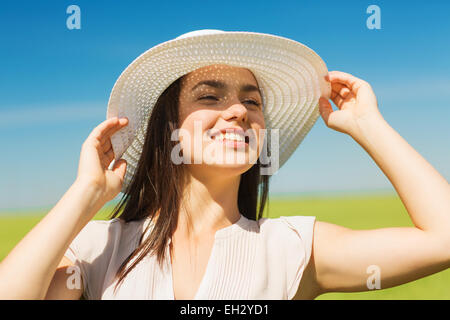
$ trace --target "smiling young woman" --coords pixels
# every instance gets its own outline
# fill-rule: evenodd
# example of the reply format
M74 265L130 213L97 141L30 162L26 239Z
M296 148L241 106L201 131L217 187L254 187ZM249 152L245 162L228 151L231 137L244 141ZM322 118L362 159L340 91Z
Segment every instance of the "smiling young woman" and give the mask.
M367 269L374 266L380 270L382 289L397 285L449 268L450 262L450 189L447 181L386 123L379 111L375 95L368 83L344 72L327 72L317 55L290 40L249 33L205 32L198 36L184 37L167 45L164 59L170 59L170 51L180 55L173 64L163 64L174 73L166 76L164 85L145 83L145 70L149 71L148 56L144 54L127 69L115 85L109 106L110 110L131 116L126 118L113 116L97 126L82 145L77 180L52 210L26 236L0 264L0 298L77 299L83 296L88 299L312 299L327 291L367 291ZM280 148L269 153L279 155L282 166L320 114L327 127L349 135L364 148L392 183L408 211L415 227L354 230L317 220L313 216L261 217L267 200L269 176L261 174L261 146L265 145L260 133L267 129L280 129ZM103 205L114 198L122 190L125 194L108 221L90 221ZM175 63L186 59L183 52L200 53L205 49L202 66L196 65L180 72ZM179 145L184 161L175 164L172 151ZM304 80L300 74L314 74L303 91L299 90ZM296 64L300 57L313 59L308 68ZM147 90L160 90L155 101L151 102L152 94L142 94ZM79 275L79 284L68 286L68 279ZM235 160L240 154L246 161L223 161L229 155ZM224 50L235 54L214 60ZM291 56L282 54L297 52L300 56L287 63ZM180 130L179 140L172 140L175 130ZM333 110L328 98L334 102L339 110ZM136 87L128 87L137 79ZM280 52L279 40L284 46ZM284 78L277 77L287 71Z
M249 82L257 89L257 83L249 70L214 65L199 69L179 79L169 86L159 99L149 120L149 133L144 144L141 160L136 170L135 179L130 185L128 204L119 217L126 222L151 217L156 221L150 235L122 264L118 272L120 279L118 283L150 252L156 252L162 268L165 257L167 241L171 243L171 251L174 287L174 294L177 299L194 297L194 289L198 288L211 255L215 232L238 221L241 214L252 220L257 220L262 216L268 191L268 176L259 175L259 162L252 164L247 161L240 163L227 163L209 164L206 152L198 154L194 152L194 144L202 145L201 150L211 149L210 144L217 150L227 149L226 153L242 152L237 148L231 147L212 139L203 139L205 131L215 129L219 131L226 128L229 132L231 126L245 130L251 129L257 131L265 126L261 108L245 101L251 97L257 101L261 100L260 94L243 90ZM171 159L171 153L177 141L170 141L171 132L176 128L181 129L191 137L189 144L182 144L183 157L190 157L189 164L175 165ZM200 134L195 134L194 125L196 121L202 125ZM249 153L256 153L258 149L245 148L241 150L249 157ZM221 79L221 87L215 87L211 79ZM129 268L125 269L126 263L141 253ZM205 102L204 94L213 95L215 99ZM262 192L258 206L258 186ZM120 205L115 212L115 216L119 214ZM131 205L137 203L138 207ZM139 198L144 193L145 197Z

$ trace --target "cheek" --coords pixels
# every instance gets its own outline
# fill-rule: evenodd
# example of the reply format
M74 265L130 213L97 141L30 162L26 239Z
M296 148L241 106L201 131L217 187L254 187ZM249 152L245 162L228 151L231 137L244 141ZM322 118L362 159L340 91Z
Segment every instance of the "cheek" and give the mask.
M218 114L216 111L208 110L201 110L192 111L188 114L186 114L184 118L180 119L180 131L182 135L179 140L183 141L184 139L183 148L188 147L189 142L197 141L199 143L203 143L200 141L203 141L205 132L210 128L214 127L215 123L217 122ZM184 137L187 135L189 137Z
M263 114L262 113L260 114L256 114L250 119L251 127L254 131L256 142L255 148L258 148L259 151L261 149L264 142L264 137L268 134L266 131L265 122Z
M262 114L259 119L259 122L258 123L261 128L264 129L266 128L265 123L264 117Z
M262 113L260 115L259 113L254 115L248 120L250 120L251 126L254 130L259 131L266 128L265 126L265 122L264 117Z
M181 128L188 130L193 132L195 126L201 125L202 131L214 125L217 119L218 115L214 111L202 110L196 110L198 111L193 111L182 118L180 118Z

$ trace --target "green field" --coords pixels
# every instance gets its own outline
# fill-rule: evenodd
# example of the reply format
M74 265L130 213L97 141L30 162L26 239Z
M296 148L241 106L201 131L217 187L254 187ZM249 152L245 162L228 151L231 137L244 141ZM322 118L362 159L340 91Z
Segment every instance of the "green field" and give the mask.
M413 226L405 208L397 195L351 196L341 196L329 197L310 196L286 197L270 198L268 214L271 217L294 215L314 215L319 220L337 224L354 229L370 229L386 227ZM328 293L317 298L322 299L450 299L450 269L422 279L392 288L358 293ZM1 261L14 246L42 217L46 212L27 212L13 215L1 214L0 219L0 259ZM94 219L105 219L111 211L112 207L105 206Z

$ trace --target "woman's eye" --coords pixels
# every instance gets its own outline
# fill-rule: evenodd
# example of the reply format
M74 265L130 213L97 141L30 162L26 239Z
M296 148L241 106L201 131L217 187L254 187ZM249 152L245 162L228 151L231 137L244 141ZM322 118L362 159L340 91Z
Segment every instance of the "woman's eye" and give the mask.
M210 95L205 95L207 96L203 96L199 98L199 100L203 99L208 100L218 100L218 98L214 96Z
M212 100L219 101L219 98L215 97L217 96L210 95L206 95L198 98L200 100ZM258 107L260 107L260 103L254 100L247 100L249 99L242 101L245 103L249 103L254 105Z
M254 104L254 105L259 107L260 105L260 103L256 101L252 100L246 100L243 102L247 102L253 104Z

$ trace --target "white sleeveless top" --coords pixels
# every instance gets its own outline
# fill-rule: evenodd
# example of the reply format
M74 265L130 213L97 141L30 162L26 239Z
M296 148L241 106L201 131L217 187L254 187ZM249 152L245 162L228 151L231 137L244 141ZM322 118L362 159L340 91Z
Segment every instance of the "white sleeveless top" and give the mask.
M194 299L242 299L246 300L267 299L292 299L296 293L305 268L309 261L311 254L315 216L282 216L278 218L262 218L257 221L251 220L242 215L236 223L216 231L214 243L206 269ZM83 281L85 299L174 299L169 247L170 239L166 249L167 254L162 269L157 262L156 255L146 256L127 276L114 294L115 276L120 265L138 245L139 238L150 219L145 219L126 223L118 217L107 221L95 220L91 221L84 227L71 244L65 254L80 270Z

